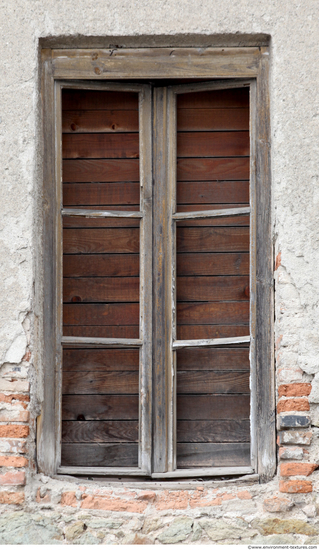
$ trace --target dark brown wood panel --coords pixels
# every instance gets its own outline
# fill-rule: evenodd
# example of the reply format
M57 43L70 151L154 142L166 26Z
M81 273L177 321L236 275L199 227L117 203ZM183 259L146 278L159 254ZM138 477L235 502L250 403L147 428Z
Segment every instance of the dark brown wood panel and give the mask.
M63 330L64 336L81 337L109 338L130 338L139 339L139 325L131 326L122 326L93 325L89 326L81 325L76 326L68 325L64 325Z
M120 183L114 183L94 183L82 184L72 183L63 185L63 198L64 206L97 206L101 207L106 205L110 206L115 205L139 205L140 187L138 182Z
M65 304L63 310L63 321L64 325L120 325L139 325L139 304L135 303L121 304L123 303L101 304L82 304Z
M179 370L177 376L177 394L183 394L236 394L240 393L249 394L249 372L217 372L206 370L204 366L201 370L195 371L183 371Z
M135 371L139 369L139 349L68 349L64 347L63 352L63 366L64 372L70 371L74 372L81 371L102 371L102 372L118 370L122 371L126 371L130 370Z
M211 370L222 371L244 370L248 372L250 368L249 355L249 348L222 348L215 347L211 348L186 348L177 351L177 372L186 370L205 371Z
M139 254L91 254L85 255L77 254L71 255L64 255L63 272L63 277L103 277L112 276L125 277L130 276L135 277L139 275ZM237 265L240 267L236 268L240 271L244 260L234 258L233 261L228 261L227 264L234 265L235 270Z
M213 302L209 303L187 302L181 302L177 304L177 320L178 324L198 325L205 324L248 325L249 323L249 302ZM68 307L75 307L73 306L65 306ZM85 307L92 307L90 306L82 306Z
M199 132L204 131L227 131L232 130L236 131L240 130L245 131L249 131L249 110L245 108L241 109L177 109L177 127L179 131L195 131Z
M139 158L139 133L113 134L64 134L62 137L62 155L64 159L91 158ZM224 138L225 143L224 147L227 151L227 144L231 140ZM241 141L238 137L238 147L240 147ZM241 142L244 142L243 137Z
M138 442L138 421L125 421L62 421L62 443L97 443L120 442Z
M177 339L181 340L202 339L225 338L241 336L249 336L249 327L246 325L206 325L200 324L202 325L177 325Z
M177 398L177 420L238 420L249 419L250 413L250 399L249 395L179 395Z
M139 227L141 221L137 218L119 218L115 217L105 218L99 218L76 216L63 216L63 229L74 228L114 228L135 227ZM109 211L112 210L120 210L124 208L115 208L113 207L109 208L101 207ZM139 206L131 209L137 211L139 210ZM89 209L97 209L97 207L90 206Z
M97 371L81 372L67 371L63 373L62 392L64 394L121 394L131 394L138 393L139 389L139 375L138 371L123 371L105 372Z
M63 161L63 181L67 183L78 182L78 183L99 182L134 182L139 181L139 160L135 159L75 159L68 159ZM235 168L229 166L229 174L231 169L235 170ZM247 173L245 178L241 179L247 179ZM234 159L238 160L242 159ZM204 178L196 178L200 179Z
M249 181L210 181L186 182L177 182L177 201L178 205L187 204L249 204Z
M219 228L201 227L194 227L188 228L182 227L177 229L177 252L197 252L249 252L249 228L243 227L234 228L232 227Z
M249 216L233 216L229 217L217 217L197 219L188 219L177 222L177 227L225 227L229 226L236 227L248 227L250 220ZM216 210L208 204L203 207L203 205L193 205L192 211ZM190 205L183 205L183 208L177 208L178 211L186 212L190 211ZM199 206L202 208L197 208Z
M213 275L249 275L249 254L247 253L196 253L177 253L177 274L180 276Z
M223 132L177 132L177 154L178 158L187 157L224 157L249 156L250 147L249 140L249 131L244 131Z
M177 468L209 467L250 466L250 443L177 443Z
M250 442L250 420L244 420L239 421L235 420L224 420L212 421L203 420L199 421L177 421L177 442L210 443L233 442Z
M238 300L249 300L249 276L214 276L212 277L206 276L204 277L177 277L177 301L205 301Z
M88 109L97 110L111 109L114 110L129 110L133 109L138 110L138 94L134 92L113 91L91 90L81 90L63 89L62 94L62 110L75 110L73 109L84 110ZM63 112L63 117L66 115Z
M90 110L86 111L73 110L63 112L62 127L63 133L114 133L119 132L123 133L128 132L137 132L139 127L138 111L133 110L129 111L111 110Z
M65 443L62 446L62 455L61 460L62 466L81 466L92 467L96 466L103 467L116 467L120 469L122 467L138 467L138 444L132 443L108 444L95 444L91 443L87 444Z
M246 88L238 88L218 90L205 91L180 94L177 97L177 109L188 109L205 108L209 109L228 108L249 108L249 87Z
M65 278L63 282L63 298L64 302L139 302L139 277L109 277L107 278L95 277L89 278ZM241 287L239 283L238 288Z
M247 180L249 177L249 157L236 157L232 158L187 158L177 159L177 181L196 181L205 180L210 181L215 179L226 180ZM106 166L105 169L102 165L97 167L94 173L101 174L101 177L109 177L108 174L114 172L113 166ZM88 181L87 179L69 179L65 178L65 181ZM95 162L93 161L63 161L69 163ZM98 163L115 163L120 161L94 161ZM117 179L102 179L98 178L102 181L120 181ZM136 161L125 160L126 163L132 163ZM84 173L80 177L85 178L85 166ZM71 176L70 169L66 173ZM133 179L123 177L122 180L129 179ZM123 173L125 173L125 169L123 166Z
M64 254L75 254L79 253L83 254L100 253L135 253L139 252L139 228L101 228L99 229L64 229L63 234Z
M88 421L95 420L138 420L139 399L138 395L64 395L62 398L62 420L84 420Z

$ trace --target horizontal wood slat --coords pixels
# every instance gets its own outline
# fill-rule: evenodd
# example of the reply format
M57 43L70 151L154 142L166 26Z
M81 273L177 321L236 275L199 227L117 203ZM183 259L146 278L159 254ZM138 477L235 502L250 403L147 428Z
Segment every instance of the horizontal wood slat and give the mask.
M250 395L178 395L177 400L177 420L236 420L249 419L250 413Z
M215 181L181 182L183 181L177 183L177 204L229 204L236 204L238 203L249 204L249 181Z
M219 371L230 370L244 370L249 371L250 367L249 358L249 347L244 348L221 348L216 347L212 348L193 349L189 348L180 350L177 351L177 372L188 370L204 371L213 370Z
M211 443L230 442L249 442L250 438L250 420L244 420L239 421L235 420L230 421L220 420L216 421L203 420L199 421L177 421L177 442Z
M102 228L100 229L65 229L63 232L63 239L64 253L68 254L85 253L83 254L96 253L135 253L139 252L139 228Z
M247 180L249 177L249 157L236 157L232 158L188 158L186 159L182 158L177 160L177 181L198 181L202 180L210 181L215 179L226 180ZM111 166L103 168L102 165L96 168L96 173L103 175L104 172L106 177L110 177L106 173L113 173ZM78 180L65 178L65 181L88 181L87 179L82 179ZM98 178L95 181L118 181L120 180L104 179ZM115 163L120 161L95 161L101 163ZM63 161L66 162L76 162L81 163L94 161ZM134 178L127 178L121 177L122 180ZM133 162L137 162L125 160L126 163ZM86 178L85 173L80 176ZM123 167L123 174L125 172ZM93 182L94 178L92 175Z
M112 325L109 326L105 325L64 325L63 330L63 335L73 337L84 337L107 338L115 338L138 339L140 335L139 329L138 325L131 325L126 326L122 325L118 326Z
M206 131L249 131L249 110L245 108L241 109L208 109L177 109L177 125L178 131L195 131L199 132Z
M191 302L189 303L181 302L177 304L177 321L180 325L185 324L198 325L205 324L248 325L249 323L249 302L216 302L205 303ZM74 306L65 306L69 308Z
M135 159L112 159L108 160L102 159L67 159L63 161L63 181L68 183L77 182L81 183L94 182L120 182L129 181L133 182L139 181L139 160ZM229 165L228 172L235 170L235 167ZM237 179L247 179L247 173L245 177L237 176ZM203 179L199 177L198 179Z
M83 371L112 371L116 370L125 371L130 370L135 371L139 369L139 349L68 349L64 347L63 352L63 372L72 371L72 372Z
M127 183L123 182L117 183L112 182L110 183L87 183L79 184L77 183L63 184L63 196L64 206L85 206L96 205L100 207L105 205L109 206L114 205L138 205L140 200L140 187L138 182L131 182Z
M139 137L138 133L130 134L102 134L64 134L62 138L62 155L64 159L91 158L91 159L104 158L139 158ZM223 140L225 151L227 148L227 144L231 141L231 137ZM244 143L244 138L238 139L238 148L243 141Z
M195 371L183 371L179 370L177 376L177 394L201 394L205 393L218 394L238 394L240 393L249 394L249 372L217 372L206 370L204 364L201 370Z
M86 255L78 254L64 255L63 270L63 276L66 277L125 277L129 276L136 277L139 275L139 254L88 254ZM230 264L230 269L233 264L235 270L237 265L240 272L241 267L245 260L243 259L234 258L233 261L228 261L226 265Z
M62 129L63 133L113 133L138 132L139 126L139 119L138 111L134 110L129 111L125 110L92 110L84 111L73 110L63 112Z
M88 109L99 110L107 109L114 110L138 110L138 94L134 92L120 91L92 90L88 90L62 89L62 110L75 110L73 109L84 110ZM63 113L63 117L67 114ZM236 101L234 97L233 101Z
M218 324L214 325L197 324L195 325L177 325L177 339L180 340L205 339L224 338L236 337L243 336L247 336L249 333L249 329L247 325L222 325Z
M96 277L90 278L66 278L63 282L63 298L64 302L139 302L139 277L110 277L106 278Z
M188 157L226 157L249 156L250 147L249 140L249 131L243 131L229 132L224 131L220 132L177 132L177 158Z
M139 304L135 303L93 304L82 304L65 304L63 310L63 325L139 325Z
M229 109L249 107L249 87L244 88L239 88L215 90L191 92L177 95L177 109L196 109L201 108L212 109L229 108Z
M62 420L78 420L80 417L87 421L96 420L138 420L139 395L64 395L62 398Z
M92 466L117 467L119 468L128 466L133 467L138 466L138 444L132 443L106 444L95 444L91 443L87 444L83 443L64 443L62 446L61 466L84 466L88 467Z
M90 443L127 442L138 442L138 421L104 421L94 422L80 421L76 422L72 421L62 421L62 443Z
M177 301L211 301L232 300L249 300L249 277L220 276L211 277L205 276L207 277L177 277Z
M195 253L177 253L177 272L179 276L216 275L249 275L249 253L243 253Z
M86 372L73 372L67 371L63 373L62 393L65 394L116 394L134 394L139 392L139 375L138 371L118 371L110 372L92 371Z
M249 229L245 227L231 228L233 227L223 228L197 227L188 228L182 227L177 229L177 252L224 252L249 252Z
M207 467L224 466L250 466L250 443L177 443L177 468Z

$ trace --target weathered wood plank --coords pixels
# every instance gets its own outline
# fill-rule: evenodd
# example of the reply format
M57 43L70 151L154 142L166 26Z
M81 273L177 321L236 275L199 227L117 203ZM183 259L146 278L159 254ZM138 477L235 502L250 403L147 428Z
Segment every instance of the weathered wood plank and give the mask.
M249 131L235 131L231 132L227 131L213 132L177 132L177 158L190 157L222 157L249 156L250 149L249 136ZM127 146L128 151L130 152L131 141Z
M110 466L115 466L119 468L127 466L133 467L138 466L138 444L133 443L111 444L88 444L64 443L62 446L62 466Z
M181 227L177 229L177 252L238 252L245 252L249 250L249 228L243 227L234 228L232 227L221 228L201 227L193 227L189 228Z
M249 371L250 366L249 357L249 347L245 348L221 348L215 347L213 348L206 348L198 349L186 348L177 351L177 372L185 370L214 370L218 371L231 370L244 370Z
M98 253L137 253L139 250L139 228L101 228L99 229L64 229L63 236L64 254L75 254L79 253L83 254Z
M193 395L191 398L190 395L177 395L177 420L236 420L249 419L250 413L250 395Z
M85 110L89 109L96 110L103 110L107 109L112 110L138 110L138 94L133 92L123 91L89 90L63 89L62 94L62 110ZM236 102L236 94L232 94L235 96L227 101ZM62 116L66 116L64 112Z
M122 133L131 132L138 132L139 127L138 118L138 111L133 110L129 111L111 110L88 110L86 111L73 110L63 112L63 120L62 129L64 133L114 133L118 132Z
M63 321L64 325L93 325L139 325L139 304L135 303L87 304L79 304L65 304L63 310Z
M93 277L91 278L65 278L63 282L63 298L64 302L139 302L139 277ZM240 293L241 286L239 281L237 288L237 294Z
M177 109L218 109L222 108L226 109L243 108L249 108L249 87L244 88L239 88L216 90L203 91L186 93L177 95Z
M88 326L78 325L80 326L72 325L64 325L63 330L64 336L71 337L82 337L105 338L139 339L140 334L138 325L126 326L116 326L98 325Z
M250 443L177 443L177 467L182 468L226 466L250 466Z
M203 277L197 276L199 277L177 277L177 301L198 301L247 300L249 299L249 276L217 276L211 277L207 276Z
M220 394L239 394L237 393L249 394L249 372L218 372L206 370L202 369L197 371L178 371L177 380L177 394L201 394L205 393Z
M96 420L138 420L139 395L66 395L62 397L62 420L78 420L81 418L87 421Z
M208 131L249 131L249 110L245 108L243 109L177 109L177 125L178 131L195 131L199 132Z
M123 421L62 421L62 444L67 443L90 443L127 442L138 442L138 421Z
M62 388L63 394L114 394L134 394L139 392L139 372L137 371L123 371L105 372L97 371L81 372L67 371L63 373L63 383Z
M176 227L224 227L228 226L237 227L248 227L250 224L250 216L249 215L225 216L214 216L210 217L206 216L192 218L192 217L176 221ZM216 211L216 205L210 205L183 205L177 209L178 213L184 213L207 211Z
M225 180L247 180L249 177L249 157L231 157L227 158L200 158L183 158L177 160L177 181L189 181L212 180L216 179ZM110 172L112 175L115 170L112 170L113 166L105 167L101 164L101 168L99 165L92 174L101 174L101 178L94 179L93 175L91 181L115 181L112 179L100 179L108 177ZM63 161L69 163L84 163L88 162L107 163L115 163L120 161ZM87 179L65 179L65 181L90 181ZM121 177L121 181L132 179L132 177ZM136 161L124 160L120 162L131 163ZM89 177L84 174L78 174L81 178ZM124 167L123 168L123 173L126 173ZM84 165L84 170L87 168Z
M225 204L230 203L235 204L240 203L249 204L249 181L214 181L182 182L183 181L177 183L177 205L186 204L218 204L220 203Z
M87 206L96 205L100 206L123 205L138 205L140 200L140 187L138 182L121 183L86 183L81 184L75 183L63 184L63 202L64 206Z
M88 254L88 255L74 254L66 255L65 253L63 263L63 277L110 277L114 276L121 277L125 277L129 276L136 277L139 275L139 254ZM243 264L246 265L245 259L237 256L227 262L230 272L232 269L240 272L244 270ZM209 271L212 261L205 268ZM191 265L192 257L186 263Z
M193 252L195 253L177 253L177 276L218 275L249 275L249 253L199 253Z
M192 325L212 324L247 325L249 324L249 302L210 302L206 303L190 302L179 302L177 305L177 323L181 325L183 324ZM91 306L82 306L86 308Z
M63 349L63 368L64 372L71 371L101 371L105 372L118 370L123 371L133 370L134 371L139 369L139 349L85 349L85 344L82 349ZM182 363L186 363L184 357L182 354Z
M218 325L220 324L213 325L209 325L200 324L196 325L177 325L177 339L180 340L205 339L223 338L242 337L246 337L249 330L247 325Z
M239 421L235 420L224 420L212 421L202 420L200 421L177 421L177 440L180 444L182 442L205 443L240 442L250 442L250 420L244 420Z
M116 134L99 133L97 134L64 134L62 137L62 155L64 159L90 158L94 159L101 158L139 158L139 137L138 133ZM233 137L235 151L236 143L239 151L240 147L244 148L244 138L238 138L237 141ZM232 144L231 137L223 140L225 152Z
M131 217L126 218L114 217L101 218L76 216L63 216L63 228L67 229L72 228L117 228L140 227L140 219L135 218ZM248 225L247 223L237 224L240 225ZM89 207L92 208L97 208L95 207ZM137 207L135 210L139 209Z
M96 182L133 182L139 181L139 160L135 159L67 159L63 161L63 181L68 183L77 182L81 183ZM228 166L229 174L231 169L235 170L234 166ZM247 179L247 173L245 177L241 179Z

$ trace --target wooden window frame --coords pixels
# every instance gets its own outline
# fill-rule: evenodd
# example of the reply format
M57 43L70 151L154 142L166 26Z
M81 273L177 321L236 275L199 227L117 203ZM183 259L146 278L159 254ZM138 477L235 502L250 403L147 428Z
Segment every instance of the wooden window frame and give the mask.
M43 195L44 207L43 230L43 394L42 411L37 420L37 458L39 470L49 475L61 474L78 475L127 475L157 478L258 474L261 481L268 481L274 475L276 466L273 337L273 258L272 254L269 105L269 51L267 47L241 48L153 48L104 50L76 49L43 49L42 54L43 161ZM250 202L251 206L250 253L251 308L250 312L251 406L251 467L200 468L189 470L176 470L175 413L175 373L174 350L182 348L238 343L240 338L203 341L175 341L175 299L174 292L175 222L183 215L174 213L175 196L176 134L175 103L177 93L243 86L250 86ZM140 122L141 211L132 215L141 219L141 269L140 340L62 338L62 216L69 212L62 211L61 110L61 91L65 88L138 91L140 100ZM138 468L61 467L61 343L77 346L84 344L92 346L140 347L140 438ZM211 82L155 88L154 116L151 112L150 87L146 84L125 83L130 80L183 79L205 79ZM155 186L152 206L152 172L156 181L167 181L168 185ZM153 277L146 277L152 270L152 258L144 251L153 248ZM153 145L155 153L152 168L152 122L156 140ZM152 339L165 342L162 347L152 347ZM165 277L158 277L159 267L166 265ZM247 214L247 209L239 208L235 215ZM197 216L215 216L217 212L201 213ZM152 428L152 407L163 414L153 414L154 423ZM105 218L115 215L104 211L99 214ZM115 214L123 217L132 216L127 211ZM152 313L152 296L158 296ZM93 215L79 209L77 215ZM159 243L159 225L164 229ZM152 210L154 232L152 241ZM153 370L148 368L153 359ZM163 240L168 244L162 249ZM162 162L157 161L161 153Z

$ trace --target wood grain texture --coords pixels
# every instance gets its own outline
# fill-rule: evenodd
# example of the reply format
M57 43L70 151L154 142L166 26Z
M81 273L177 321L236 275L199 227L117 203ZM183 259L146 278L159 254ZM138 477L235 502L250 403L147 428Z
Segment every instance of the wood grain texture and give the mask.
M216 275L249 275L249 254L245 252L246 253L195 253L177 253L177 272L178 276L198 276L203 275L207 276Z
M139 254L90 254L86 255L78 254L72 254L68 255L64 254L63 271L63 277L110 277L114 276L121 277L137 277L139 274ZM234 258L232 262L227 262L231 264L239 265L238 270L240 270L240 266L243 264L244 260L238 259Z
M139 158L139 137L138 133L116 134L99 133L97 134L64 134L62 137L62 155L64 159L91 158L95 159L100 158L107 158L111 159L118 158ZM240 147L241 140L238 138L239 146ZM226 143L225 148L228 147ZM224 141L228 143L226 139Z
M135 303L93 304L80 304L65 304L63 310L63 321L64 325L93 325L139 325L139 304Z
M135 253L139 252L139 228L101 228L99 229L64 229L63 234L64 254L75 254L79 253L83 254L98 253Z
M138 393L139 389L139 375L138 371L124 371L104 372L92 370L88 372L73 372L67 371L63 373L63 383L62 388L63 394L114 394L131 394Z
M219 325L221 324L211 325L200 324L192 325L183 325L179 324L177 327L177 339L180 340L205 339L224 338L242 336L247 336L249 333L249 328L247 324L241 326L239 325Z
M215 90L191 92L177 95L177 109L218 109L222 108L226 109L245 108L249 108L249 87L244 88L239 88Z
M249 419L250 411L250 395L177 395L177 416L178 420L235 420Z
M210 443L233 442L249 442L250 438L250 424L249 420L231 420L233 421L223 420L214 421L204 420L198 421L177 421L177 442Z
M86 111L76 111L65 111L63 115L63 122L62 129L64 133L113 133L138 132L139 127L138 116L138 111L124 111L100 110L94 111L90 110Z
M105 444L65 443L62 446L62 455L61 466L99 466L110 467L114 466L119 468L127 466L133 467L138 466L138 444L132 443Z
M126 326L122 325L117 326L97 325L64 325L63 330L64 336L77 337L84 337L107 338L115 338L138 339L140 335L139 326L137 325L131 325Z
M235 228L231 227L225 228L195 227L188 228L184 227L177 228L177 252L211 252L249 252L249 229L245 227Z
M177 468L207 467L222 466L250 466L250 443L177 443Z
M63 161L63 181L68 183L77 182L82 183L95 182L133 182L139 181L139 161L136 159L67 159ZM234 167L229 167L230 171ZM243 177L242 179L247 179Z
M179 131L195 131L199 132L208 131L249 131L249 113L248 109L179 109L177 112L177 126Z
M139 302L139 277L93 277L89 278L65 278L63 282L63 299L65 303L68 302Z
M250 366L249 359L249 347L237 348L233 347L229 348L223 348L213 347L215 348L191 349L183 349L177 351L177 372L187 370L206 371L211 370L215 371L238 370L242 370L249 371Z
M70 371L74 372L83 371L102 371L102 372L119 370L122 371L135 371L139 369L139 349L68 349L64 347L63 352L63 368L64 372Z
M232 394L239 394L237 393L249 394L249 372L225 372L221 371L217 372L203 369L196 371L183 371L179 370L177 376L177 394Z
M224 157L249 156L250 147L249 140L249 131L244 131L228 132L224 131L218 132L177 132L177 158L190 157Z
M120 442L138 442L138 421L123 421L62 421L62 443L88 443L93 444L97 443Z
M62 398L62 419L75 421L80 417L87 421L98 420L138 420L139 395L64 395Z
M177 301L217 301L228 300L235 301L248 300L249 294L249 277L237 276L238 277L230 276L206 276L204 277L199 276L195 277L177 277Z
M208 324L245 325L249 325L249 303L245 302L210 302L206 303L192 302L179 302L177 305L177 324L196 325ZM86 308L91 306L82 306ZM66 306L70 308L74 306Z
M231 157L229 158L201 158L182 158L177 160L177 181L197 181L206 180L208 181L216 179L225 180L245 180L249 179L249 157ZM97 173L101 173L101 177L109 177L108 175L103 176L103 166L95 168ZM113 173L111 165L108 169L104 167L104 172ZM89 181L85 179L78 180L65 178L65 181ZM105 180L99 178L94 181L120 181L111 179ZM97 161L101 163L115 163L118 161ZM92 161L63 161L68 163L75 162L94 162ZM133 179L123 177L122 182L126 179ZM135 162L126 160L125 163ZM85 173L81 177L85 178ZM68 170L67 175L70 175ZM125 172L123 167L123 174Z
M133 92L123 91L89 90L63 89L62 94L62 110L85 110L89 109L96 110L103 110L107 109L114 110L138 110L138 94ZM66 116L64 112L62 116Z
M177 201L178 205L187 204L236 204L238 203L249 204L249 181L211 181L183 182L182 181L177 183Z
M72 183L63 185L63 202L64 206L96 206L129 205L138 205L140 200L140 187L138 182L124 182L116 183L112 182L110 183L82 183L84 184Z

